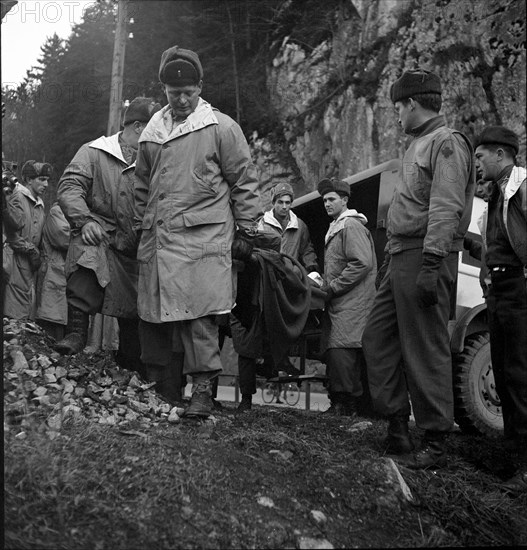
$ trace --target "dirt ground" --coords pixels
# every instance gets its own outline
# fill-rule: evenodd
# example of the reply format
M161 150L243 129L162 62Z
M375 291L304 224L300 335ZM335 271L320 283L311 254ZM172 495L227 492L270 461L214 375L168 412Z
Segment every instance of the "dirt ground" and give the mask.
M5 547L9 549L59 549L288 548L374 548L464 546L514 546L527 544L526 497L512 499L499 491L497 484L511 473L512 465L502 451L499 440L454 432L448 440L449 464L443 470L418 472L399 467L402 481L383 452L381 441L386 427L383 421L365 418L332 417L318 412L265 406L237 416L234 403L227 403L207 421L178 419L144 382L116 367L110 354L84 355L64 359L53 354L47 338L34 325L4 324L4 443ZM412 425L412 436L418 441L419 431Z

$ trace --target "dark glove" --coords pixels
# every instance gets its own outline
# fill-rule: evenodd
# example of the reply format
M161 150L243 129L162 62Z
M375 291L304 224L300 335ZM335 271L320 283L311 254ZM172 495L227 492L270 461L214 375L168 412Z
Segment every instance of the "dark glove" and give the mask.
M324 299L325 303L329 303L331 301L335 294L330 285L326 283L324 283L321 288L321 289L325 294L325 295Z
M232 258L236 260L246 261L249 260L252 253L254 247L253 242L253 238L249 236L245 233L241 231L238 231L232 244L231 249Z
M31 269L34 272L38 270L42 262L39 250L35 248L32 248L28 250L28 256Z
M423 255L423 262L422 267L416 279L417 295L419 306L423 308L429 307L438 303L437 289L437 285L439 270L443 260L443 257L430 253L425 252Z
M391 258L391 254L387 253L386 254L383 263L378 270L377 273L375 281L375 287L377 291L380 286L380 285L386 274Z
M318 265L314 264L312 265L306 266L306 269L307 273L315 272L313 271L318 272L319 268Z
M471 249L472 245L472 239L469 237L464 237L463 244L464 249L469 250Z

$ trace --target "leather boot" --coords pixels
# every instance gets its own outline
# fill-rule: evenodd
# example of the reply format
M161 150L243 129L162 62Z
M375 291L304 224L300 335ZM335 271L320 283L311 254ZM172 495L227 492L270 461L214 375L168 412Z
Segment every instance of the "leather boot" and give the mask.
M66 331L66 336L61 340L55 344L54 349L62 355L73 355L81 352L86 347L89 322L89 314L86 313L68 304L68 321Z
M211 415L213 407L212 398L212 381L218 374L218 372L210 372L196 373L192 375L193 382L191 402L189 407L184 411L183 416L186 417L192 417L207 418Z
M355 416L355 401L348 392L330 392L329 395L331 406L322 414L326 414L338 416Z
M248 411L251 410L252 406L252 395L246 395L242 394L242 398L241 401L236 410L237 413L243 413Z
M424 437L422 447L418 452L413 455L411 459L405 462L405 464L408 468L415 469L432 469L441 468L447 465L446 444L446 432L436 432L426 431Z
M410 438L408 427L408 415L394 415L389 418L388 434L384 441L387 453L392 454L406 454L411 452L414 450L414 446Z
M182 397L180 379L179 373L176 372L176 368L171 365L169 366L153 364L146 364L146 374L148 382L155 382L156 384L154 388L162 397L172 405L181 404L182 402Z

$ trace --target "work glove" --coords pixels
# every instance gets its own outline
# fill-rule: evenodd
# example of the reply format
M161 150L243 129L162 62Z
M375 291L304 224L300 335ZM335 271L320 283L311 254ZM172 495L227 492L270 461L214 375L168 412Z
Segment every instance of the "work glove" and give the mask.
M41 260L41 256L39 250L35 248L30 248L28 251L28 257L30 265L31 270L34 272L38 270L41 265L42 261Z
M375 281L375 286L376 290L378 290L382 281L384 278L388 269L389 264L391 259L391 254L387 253L386 254L383 263L378 270L377 273Z
M253 238L243 231L238 230L232 244L231 249L232 258L235 260L246 261L250 259L253 249L254 249Z
M438 303L437 288L437 283L439 274L439 270L443 260L443 257L430 253L425 252L423 255L423 262L422 267L417 277L416 282L418 303L421 308L426 308Z

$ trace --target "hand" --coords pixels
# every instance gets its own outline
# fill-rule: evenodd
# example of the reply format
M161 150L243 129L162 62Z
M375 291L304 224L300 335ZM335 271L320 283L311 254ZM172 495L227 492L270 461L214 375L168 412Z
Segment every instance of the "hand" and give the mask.
M325 295L324 299L325 303L329 303L332 299L334 296L334 292L331 287L328 283L324 283L321 288L321 289L325 294Z
M83 243L87 245L92 245L96 246L109 238L108 233L102 228L100 224L92 220L87 222L82 228L81 233Z
M42 262L41 257L39 250L35 248L31 248L28 252L28 256L31 269L34 272L38 270L41 265Z
M250 259L254 246L252 240L252 238L243 233L238 231L234 240L232 244L231 249L232 259L237 260L246 261Z
M376 290L378 290L382 281L384 278L388 269L391 258L391 254L387 253L386 254L383 263L378 270L377 273L375 281L375 286Z
M416 279L417 295L418 303L421 308L426 308L434 305L438 303L437 286L439 271L443 258L443 257L430 253L423 253L423 265Z

